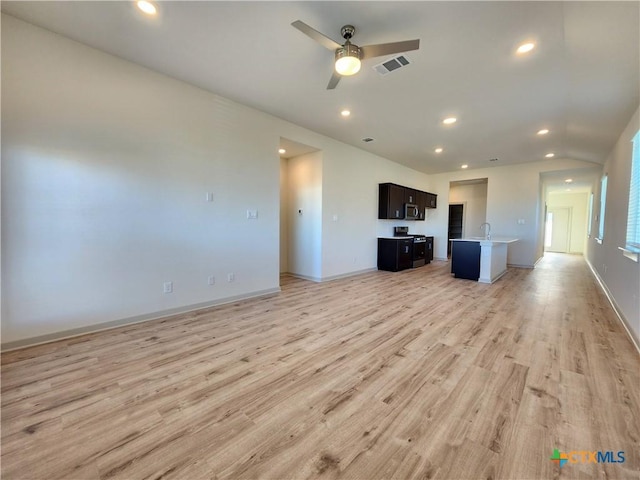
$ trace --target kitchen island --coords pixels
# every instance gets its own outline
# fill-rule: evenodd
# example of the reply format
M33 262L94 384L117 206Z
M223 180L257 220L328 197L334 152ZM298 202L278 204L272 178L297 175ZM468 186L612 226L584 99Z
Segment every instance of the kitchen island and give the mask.
M469 237L471 238L452 239L452 249L451 253L452 273L457 278L476 280L481 283L493 283L507 272L507 253L509 244L518 241L518 239L497 237L490 239L482 237Z

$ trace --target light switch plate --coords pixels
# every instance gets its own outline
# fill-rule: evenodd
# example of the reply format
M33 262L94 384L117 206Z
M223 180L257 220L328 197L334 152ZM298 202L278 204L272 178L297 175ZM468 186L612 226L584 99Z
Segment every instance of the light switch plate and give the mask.
M258 217L258 211L254 209L248 209L247 212L247 219L257 219Z

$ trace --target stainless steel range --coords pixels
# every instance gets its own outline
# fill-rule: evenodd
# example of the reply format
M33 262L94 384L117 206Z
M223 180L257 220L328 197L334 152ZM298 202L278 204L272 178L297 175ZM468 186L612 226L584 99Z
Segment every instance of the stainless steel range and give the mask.
M426 235L416 234L409 234L408 231L409 227L404 227L400 226L398 227L394 227L394 237L413 237L412 260L412 268L417 268L426 264L426 246L427 244Z

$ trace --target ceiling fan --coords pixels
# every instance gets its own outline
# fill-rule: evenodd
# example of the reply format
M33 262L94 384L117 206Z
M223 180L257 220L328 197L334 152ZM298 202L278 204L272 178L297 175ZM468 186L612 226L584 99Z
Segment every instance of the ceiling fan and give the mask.
M397 42L364 46L360 47L351 43L351 39L355 33L355 28L351 25L346 25L341 28L341 34L345 41L342 45L338 43L299 20L290 24L294 27L328 49L335 51L335 70L327 86L327 89L334 89L343 76L349 76L357 73L360 69L362 60L375 57L415 50L419 49L420 39Z

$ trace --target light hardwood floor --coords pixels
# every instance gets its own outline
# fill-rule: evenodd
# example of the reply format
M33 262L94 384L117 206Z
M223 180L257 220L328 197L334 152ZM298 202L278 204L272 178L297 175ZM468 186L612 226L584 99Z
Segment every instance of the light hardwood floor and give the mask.
M325 478L374 479L451 479L640 478L640 359L580 256L548 255L535 270L512 269L493 286L451 278L446 261L400 273L376 272L320 284L283 276L283 293L8 353L2 355L2 479L219 479L242 478L289 479ZM625 451L625 463L575 463L560 468L549 459L554 451Z

